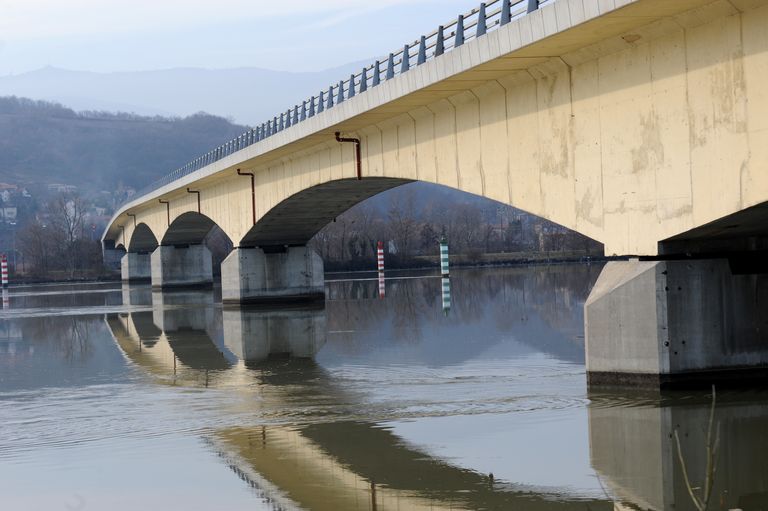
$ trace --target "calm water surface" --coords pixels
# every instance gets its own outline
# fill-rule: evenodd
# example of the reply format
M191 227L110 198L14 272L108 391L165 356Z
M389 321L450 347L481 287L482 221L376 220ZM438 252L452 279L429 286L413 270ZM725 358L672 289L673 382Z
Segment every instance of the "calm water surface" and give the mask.
M638 394L586 391L584 361L583 304L601 268L581 265L454 272L447 296L440 278L407 276L388 279L381 290L377 279L331 279L325 307L268 310L221 308L219 292L153 292L149 287L109 285L45 286L11 289L0 316L0 510L282 510L497 509L550 510L697 509L696 499L708 509L768 510L768 392L718 392L713 413L711 393Z

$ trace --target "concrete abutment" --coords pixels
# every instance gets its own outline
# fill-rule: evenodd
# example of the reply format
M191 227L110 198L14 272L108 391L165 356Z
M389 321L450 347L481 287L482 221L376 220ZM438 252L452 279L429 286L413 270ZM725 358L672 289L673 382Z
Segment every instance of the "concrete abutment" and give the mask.
M702 260L609 262L603 270L585 305L586 360L589 385L643 385L664 387L763 378L768 374L768 316L764 312L768 299L768 274L733 275L727 258Z
M232 251L222 264L222 298L224 303L259 303L297 301L319 301L324 299L324 277L323 262L317 253L305 246L287 247L284 252L276 253L265 252L262 248L239 248Z
M209 287L213 285L212 257L208 248L203 245L191 245L182 247L172 246L160 246L151 254L151 280L153 288L158 288Z

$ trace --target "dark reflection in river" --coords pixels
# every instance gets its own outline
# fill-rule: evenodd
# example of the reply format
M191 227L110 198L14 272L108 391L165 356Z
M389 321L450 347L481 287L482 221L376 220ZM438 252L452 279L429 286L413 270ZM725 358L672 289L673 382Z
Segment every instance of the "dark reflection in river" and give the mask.
M325 307L266 309L221 307L218 292L157 292L147 287L57 286L14 289L0 323L0 501L9 509L619 509L758 509L768 508L768 392L718 393L713 415L709 393L642 395L604 392L587 395L584 372L583 303L600 269L592 265L454 272L448 287L437 277L388 278L382 291L377 278L330 281Z

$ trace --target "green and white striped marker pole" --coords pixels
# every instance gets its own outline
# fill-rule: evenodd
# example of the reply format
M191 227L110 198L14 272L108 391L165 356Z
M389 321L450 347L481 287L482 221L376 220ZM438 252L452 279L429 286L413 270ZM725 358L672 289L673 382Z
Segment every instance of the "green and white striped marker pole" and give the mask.
M449 276L449 263L448 244L446 239L443 236L440 241L440 252L441 274L444 278Z

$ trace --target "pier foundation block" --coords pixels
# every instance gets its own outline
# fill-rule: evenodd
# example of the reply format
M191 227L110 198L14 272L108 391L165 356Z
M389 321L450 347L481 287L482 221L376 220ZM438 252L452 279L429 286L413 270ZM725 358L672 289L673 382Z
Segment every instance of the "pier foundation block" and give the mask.
M122 258L120 262L121 276L123 282L150 282L151 278L151 255L142 253L127 253Z
M161 288L165 289L185 287L211 287L213 282L212 259L210 251L203 245L192 245L184 247L160 246L151 254L151 280L153 288Z
M314 251L305 246L287 248L285 252L277 253L266 253L260 248L241 248L233 250L222 264L222 298L224 303L260 303L294 301L316 301L324 299L324 276L322 259Z
M737 275L732 273L727 259L706 260L609 262L604 268L585 305L586 364L589 384L661 386L704 385L726 380L764 379L768 372L768 276L764 274Z

